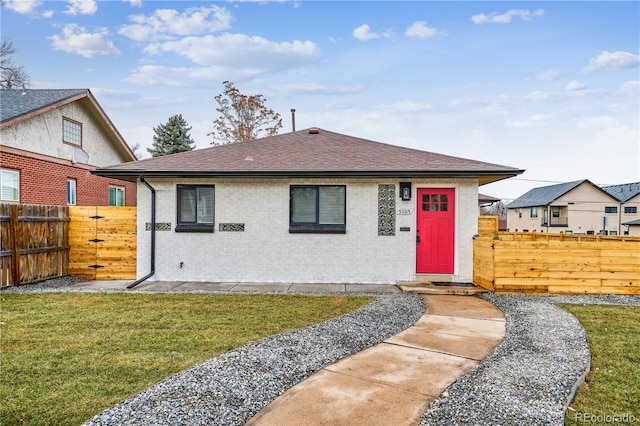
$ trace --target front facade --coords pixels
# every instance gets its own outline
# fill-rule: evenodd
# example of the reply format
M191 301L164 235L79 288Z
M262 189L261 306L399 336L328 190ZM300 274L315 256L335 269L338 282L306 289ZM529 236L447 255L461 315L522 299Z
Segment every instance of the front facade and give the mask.
M583 180L536 188L528 192L508 205L507 222L508 230L514 232L543 232L575 234L630 235L630 227L624 223L640 218L640 184L634 183L601 188L587 180Z
M184 153L98 170L94 173L105 176L134 179L138 182L138 277L153 269L153 280L181 281L331 283L391 283L414 280L419 275L436 276L443 280L468 281L472 280L473 236L477 233L478 185L522 173L517 169L432 154L350 137L318 129L312 129L278 136ZM478 170L451 169L459 166ZM396 169L402 163L408 170Z
M136 184L92 175L89 171L98 168L135 160L135 156L98 104L88 89L35 90L6 89L0 91L0 100L2 104L2 115L0 123L0 202L10 203L60 205L121 205L136 206Z

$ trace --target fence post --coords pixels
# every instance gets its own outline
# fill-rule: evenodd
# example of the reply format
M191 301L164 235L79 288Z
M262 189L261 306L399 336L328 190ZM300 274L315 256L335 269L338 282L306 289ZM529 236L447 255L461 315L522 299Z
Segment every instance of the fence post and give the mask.
M18 217L18 205L11 205L9 208L9 216L10 220L9 229L9 233L12 243L11 248L12 254L11 267L10 265L12 280L12 285L16 286L20 284L20 252L19 248L20 232Z

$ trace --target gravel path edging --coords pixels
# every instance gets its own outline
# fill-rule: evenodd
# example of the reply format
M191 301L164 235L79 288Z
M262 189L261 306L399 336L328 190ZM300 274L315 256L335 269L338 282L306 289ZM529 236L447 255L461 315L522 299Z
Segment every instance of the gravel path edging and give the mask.
M349 314L312 326L265 338L223 354L174 375L150 387L104 411L88 421L83 425L197 424L242 425L286 390L319 370L343 357L374 345L410 327L424 314L426 307L424 300L416 294L396 293L388 295L377 295L371 303Z

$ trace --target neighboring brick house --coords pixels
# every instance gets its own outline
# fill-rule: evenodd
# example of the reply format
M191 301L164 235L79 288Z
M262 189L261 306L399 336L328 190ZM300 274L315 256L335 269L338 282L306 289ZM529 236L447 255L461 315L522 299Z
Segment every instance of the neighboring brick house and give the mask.
M92 175L90 170L136 160L134 154L88 89L0 89L0 202L28 204L101 206L116 205L136 206L137 199L135 183Z
M636 230L630 231L636 220L640 219L640 183L632 183L600 187L585 179L576 181L534 188L507 205L507 226L509 231L519 232L544 232L576 234L633 235Z
M515 176L524 172L515 168L405 148L313 128L265 138L143 160L95 170L96 175L138 181L137 271L139 279L178 281L336 283L393 283L421 278L442 281L471 281L473 273L473 237L477 233L478 211L478 186Z

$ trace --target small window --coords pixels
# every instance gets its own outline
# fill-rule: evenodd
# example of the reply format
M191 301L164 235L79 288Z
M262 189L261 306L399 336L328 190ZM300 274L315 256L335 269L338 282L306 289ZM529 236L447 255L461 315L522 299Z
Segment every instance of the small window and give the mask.
M0 201L19 201L19 172L15 171L2 169L0 172Z
M290 233L346 233L346 186L290 186Z
M609 231L609 235L612 236L617 236L618 234L618 232L616 231L611 230L613 231Z
M70 205L76 205L76 180L74 179L68 179L67 182L67 204Z
M618 211L617 206L606 206L605 209L605 213L617 213Z
M175 230L177 232L214 232L214 186L210 185L177 185L177 224Z
M530 212L530 217L533 218L537 218L538 216L538 207L531 207Z
M522 218L522 208L518 208L517 210L518 214L518 218Z
M125 193L124 188L120 187L109 187L109 206L125 206Z
M635 206L627 206L625 207L624 208L624 213L627 214L637 214L637 207Z
M559 218L560 216L560 207L552 207L552 217L555 218Z
M63 142L81 147L82 145L82 124L78 122L71 120L67 118L63 118Z

